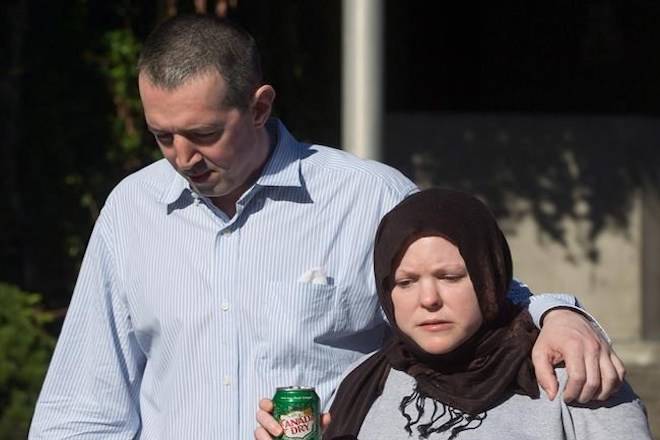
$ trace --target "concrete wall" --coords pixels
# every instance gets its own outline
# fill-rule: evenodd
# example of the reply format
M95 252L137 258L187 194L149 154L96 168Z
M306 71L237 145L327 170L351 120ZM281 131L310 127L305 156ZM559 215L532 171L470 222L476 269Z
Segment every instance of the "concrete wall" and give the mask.
M564 220L562 224L566 232L567 247L562 245L544 235L535 221L528 215L515 225L507 224L507 236L513 256L515 276L527 282L537 292L566 292L576 295L587 309L597 318L616 342L639 340L642 336L642 265L641 202L636 194L630 214L628 231L623 231L614 227L608 227L598 235L594 244L599 253L598 262L591 261L585 256L579 244L585 240L587 225L577 221Z
M420 113L388 115L385 136L387 161L407 173L422 186L437 185L466 190L481 195L497 215L512 248L515 275L530 285L535 292L566 292L575 294L607 330L625 361L635 363L660 362L660 206L659 190L652 185L641 186L645 173L651 174L660 168L660 120L624 117L534 115L439 114Z
M642 235L643 239L642 246L642 288L644 292L642 302L642 316L644 323L642 327L642 334L645 340L660 341L660 188L649 187L643 194L642 217Z

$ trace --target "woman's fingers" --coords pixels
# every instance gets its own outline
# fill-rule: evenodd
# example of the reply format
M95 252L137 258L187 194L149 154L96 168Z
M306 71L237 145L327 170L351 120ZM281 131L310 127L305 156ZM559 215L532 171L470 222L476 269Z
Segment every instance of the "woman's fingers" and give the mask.
M259 409L256 414L256 419L259 425L255 432L255 439L260 440L269 440L282 434L282 428L272 415L273 407L272 399L261 399L259 403Z

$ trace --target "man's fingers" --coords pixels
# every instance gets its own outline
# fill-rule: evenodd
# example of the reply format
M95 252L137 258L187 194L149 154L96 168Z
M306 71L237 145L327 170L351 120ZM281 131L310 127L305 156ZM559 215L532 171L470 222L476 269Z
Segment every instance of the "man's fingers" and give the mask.
M586 403L594 399L598 394L601 389L601 366L600 362L601 358L601 351L600 344L594 343L598 347L590 346L585 349L584 358L584 365L585 377L584 384L580 393L577 399L579 403ZM579 363L580 359L575 359L573 362ZM571 380L570 373L569 374L569 381ZM567 358L567 365L569 361Z
M577 341L572 341L572 343L567 343L564 355L565 359L565 366L568 377L563 396L565 402L571 402L575 400L580 396L582 389L586 382L587 378L584 356L586 357L581 345Z
M258 422L262 429L266 430L270 434L269 439L271 435L276 437L282 434L282 429L280 425L273 417L270 413L260 409L257 412L256 418ZM256 430L255 433L256 436Z
M539 382L547 392L547 366L536 361L541 358L540 354L535 357L537 346L544 346L541 351L545 352L545 357L554 365L558 361L564 361L568 379L562 396L566 402L578 400L581 404L593 399L605 400L614 393L623 381L625 369L620 359L612 352L607 339L595 324L578 314L565 310L553 310L548 313L544 320L544 326L537 340L533 353L533 357Z
M625 378L626 372L626 370L624 365L620 358L612 351L609 354L612 362L617 372L620 384L622 384Z
M538 384L544 389L550 400L554 400L558 390L558 385L553 366L549 359L551 358L546 353L547 348L541 344L536 344L532 352L532 359Z
M602 350L600 357L601 387L596 398L597 400L604 401L617 391L621 384L617 370L613 360L616 355L612 356L612 353L608 350Z
M626 372L625 367L619 357L613 352L613 351L609 350L601 356L601 366L602 388L597 398L598 400L605 401L618 391L624 382Z

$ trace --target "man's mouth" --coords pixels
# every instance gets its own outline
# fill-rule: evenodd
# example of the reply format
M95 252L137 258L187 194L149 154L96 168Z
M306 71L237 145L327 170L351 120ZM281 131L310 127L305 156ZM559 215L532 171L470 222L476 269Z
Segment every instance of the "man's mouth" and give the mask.
M187 176L191 181L195 183L199 183L205 181L209 176L211 172L211 170L207 170L203 172L193 175L187 175Z

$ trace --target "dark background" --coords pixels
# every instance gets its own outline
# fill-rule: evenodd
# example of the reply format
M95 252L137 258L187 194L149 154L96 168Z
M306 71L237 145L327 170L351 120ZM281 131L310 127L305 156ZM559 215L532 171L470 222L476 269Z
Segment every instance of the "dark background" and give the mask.
M2 172L0 181L6 197L0 223L0 279L43 294L48 308L65 308L91 226L107 194L120 178L159 156L152 140L145 134L135 83L134 63L141 42L156 23L165 17L166 1L97 1L33 2L13 0L4 8L0 88L2 96ZM393 1L386 1L386 112L452 112L542 115L621 115L655 118L660 111L660 3L655 1L455 2ZM259 40L267 77L277 90L276 112L299 138L339 146L341 2L241 0L227 14L244 25ZM657 172L659 161L656 145L626 146L625 151L576 151L584 164L605 153L616 183L625 186L624 195ZM386 152L386 159L413 174L405 162L405 144L396 152ZM178 13L193 12L193 1L177 1Z

